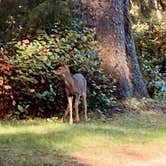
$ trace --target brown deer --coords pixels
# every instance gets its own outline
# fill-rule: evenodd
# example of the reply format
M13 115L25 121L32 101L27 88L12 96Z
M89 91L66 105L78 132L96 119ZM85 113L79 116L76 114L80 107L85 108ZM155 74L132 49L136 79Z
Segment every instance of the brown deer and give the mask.
M71 73L68 65L64 65L60 67L55 71L55 74L62 76L64 80L65 84L65 90L67 97L67 99L68 103L67 108L62 119L63 122L68 114L69 112L69 123L72 124L73 124L73 114L72 116L73 108L73 98L74 100L74 107L76 115L76 122L79 122L79 113L78 108L79 104L79 100L82 95L83 99L84 111L85 120L87 120L87 103L86 99L87 83L85 78L82 74L78 73L72 75Z

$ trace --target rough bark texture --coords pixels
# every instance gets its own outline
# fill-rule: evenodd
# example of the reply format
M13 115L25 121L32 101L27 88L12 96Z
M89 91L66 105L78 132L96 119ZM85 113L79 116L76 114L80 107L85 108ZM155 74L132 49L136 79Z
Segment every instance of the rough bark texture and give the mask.
M97 45L99 48L99 57L101 60L104 68L106 72L112 73L112 74L118 81L121 94L121 97L125 98L133 96L138 97L144 97L148 96L147 90L141 73L137 59L134 42L132 34L130 19L129 8L129 4L128 0L92 0L94 1L88 0L79 0L79 6L78 8L78 0L77 3L77 11L79 7L80 8L84 24L90 27L96 28L96 35Z

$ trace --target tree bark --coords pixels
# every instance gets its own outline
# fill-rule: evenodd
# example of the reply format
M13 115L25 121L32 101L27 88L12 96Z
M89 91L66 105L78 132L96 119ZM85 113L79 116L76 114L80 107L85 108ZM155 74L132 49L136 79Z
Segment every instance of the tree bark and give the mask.
M80 8L83 21L85 25L92 28L96 28L96 36L97 46L99 49L99 57L101 61L105 71L110 73L117 79L119 87L121 94L121 98L125 98L134 96L139 98L143 97L147 97L148 95L147 89L142 76L137 59L135 48L134 41L131 28L131 21L129 11L129 0L92 0L94 1L88 0L79 0ZM77 8L78 10L78 3Z

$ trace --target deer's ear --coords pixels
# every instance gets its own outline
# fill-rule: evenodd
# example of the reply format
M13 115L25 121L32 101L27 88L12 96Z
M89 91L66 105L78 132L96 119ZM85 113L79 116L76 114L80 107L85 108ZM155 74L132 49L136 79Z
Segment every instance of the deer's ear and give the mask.
M64 66L70 67L74 66L72 64L68 64Z
M68 61L63 55L60 59L62 67L63 66L64 66L68 65Z

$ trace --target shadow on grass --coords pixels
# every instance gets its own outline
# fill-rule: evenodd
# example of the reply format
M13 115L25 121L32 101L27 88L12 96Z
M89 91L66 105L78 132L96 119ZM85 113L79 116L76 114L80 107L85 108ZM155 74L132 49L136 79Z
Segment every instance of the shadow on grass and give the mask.
M72 142L72 138L67 138L67 137L63 135L68 132L66 131L63 131L59 132L53 132L45 134L33 134L35 133L29 134L31 133L14 134L0 135L0 166L10 166L8 165L17 166L91 166L87 164L80 161L79 162L77 158L70 156L70 149L72 149L73 143L69 143Z
M94 145L96 146L99 144L103 146L103 142L109 140L107 141L117 140L128 143L131 139L135 141L140 140L149 140L153 137L159 136L166 136L166 134L162 134L157 126L143 128L133 124L129 124L119 125L119 123L105 123L97 122L81 123L77 125L70 126L67 124L62 124L50 122L42 121L34 121L32 122L18 122L14 123L6 122L1 124L3 131L4 132L0 132L0 166L6 166L10 165L17 166L91 166L81 162L76 158L72 157L72 153L75 151L82 153L80 151ZM110 146L108 144L106 148L110 148Z
M6 132L0 134L0 166L6 166L10 165L17 166L43 166L47 165L52 166L91 166L85 163L82 163L75 158L71 156L72 152L77 151L81 151L83 147L85 149L94 144L95 142L95 145L99 143L101 139L105 139L105 136L115 136L119 135L121 138L125 135L124 131L120 131L119 129L114 129L109 127L104 124L100 127L100 124L95 124L91 123L87 124L82 124L70 126L66 124L55 124L55 129L54 127L50 129L47 123L49 130L45 132L38 133L38 127L42 123L33 123L34 128L32 130L28 129L31 127L32 123L28 125L26 123L24 124L11 124L7 123L3 124L4 129L5 127ZM12 128L13 130L18 127L18 130L14 132L10 129ZM11 131L7 131L9 126L10 130ZM24 130L21 129L24 128Z

